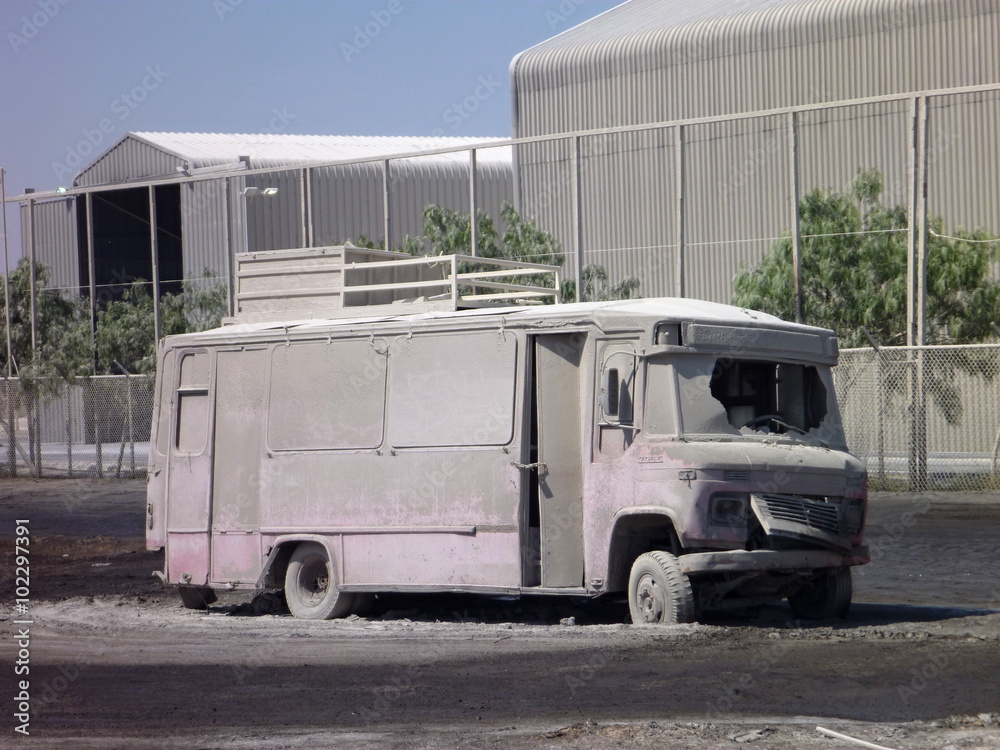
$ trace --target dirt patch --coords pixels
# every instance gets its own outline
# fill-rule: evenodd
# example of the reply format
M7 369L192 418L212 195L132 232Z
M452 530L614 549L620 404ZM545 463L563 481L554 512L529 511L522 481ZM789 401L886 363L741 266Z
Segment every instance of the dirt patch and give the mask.
M517 602L468 596L382 596L372 616L317 623L271 614L256 616L247 594L225 594L206 612L185 611L150 572L163 566L161 554L144 551L142 483L70 482L0 482L0 554L11 555L14 519L29 517L32 531L32 737L22 740L5 725L0 747L159 748L551 748L670 747L845 748L851 745L815 731L817 724L889 748L1000 748L1000 595L995 572L1000 564L1000 495L937 496L874 495L868 534L878 551L872 564L856 580L856 603L848 620L805 624L794 620L787 605L765 607L756 620L721 619L671 628L624 625L627 614L622 601L582 602L525 597ZM16 646L8 638L0 642L4 693L13 695ZM0 570L5 592L13 589L12 573L6 564ZM15 630L7 599L1 628Z

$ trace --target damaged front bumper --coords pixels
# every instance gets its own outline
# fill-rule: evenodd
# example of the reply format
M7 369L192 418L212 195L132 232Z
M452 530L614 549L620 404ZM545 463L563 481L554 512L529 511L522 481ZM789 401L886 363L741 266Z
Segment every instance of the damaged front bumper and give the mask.
M757 571L799 571L861 565L870 562L870 554L867 546L861 545L853 548L846 554L828 550L737 550L687 554L678 559L682 571L687 575Z

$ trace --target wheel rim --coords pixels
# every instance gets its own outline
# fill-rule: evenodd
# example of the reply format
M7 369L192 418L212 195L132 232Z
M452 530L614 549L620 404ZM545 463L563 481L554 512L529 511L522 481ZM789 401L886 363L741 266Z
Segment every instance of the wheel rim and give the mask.
M662 590L652 575L647 573L642 575L636 587L636 599L643 621L647 623L656 623L661 621L664 609L664 598Z
M297 579L297 586L302 603L306 606L313 607L319 606L325 599L329 590L330 580L329 571L326 561L319 557L312 557L301 565Z

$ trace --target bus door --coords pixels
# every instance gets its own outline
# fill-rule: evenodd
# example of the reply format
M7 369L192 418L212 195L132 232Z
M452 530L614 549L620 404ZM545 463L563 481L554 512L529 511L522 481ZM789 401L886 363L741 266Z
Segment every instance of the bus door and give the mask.
M538 551L526 557L524 581L526 586L539 585L544 588L582 587L584 572L583 541L583 456L582 425L584 405L581 359L587 334L577 332L533 336L532 359L529 369L532 382L529 426L530 430L528 508L528 548Z
M177 363L178 371L171 400L172 412L167 472L167 571L170 581L198 586L208 583L210 572L209 538L212 484L214 371L211 352L207 350L180 351Z

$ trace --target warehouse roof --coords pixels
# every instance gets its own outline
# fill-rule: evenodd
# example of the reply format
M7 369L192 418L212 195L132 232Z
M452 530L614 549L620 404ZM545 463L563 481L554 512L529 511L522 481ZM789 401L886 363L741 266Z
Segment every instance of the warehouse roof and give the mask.
M488 138L416 136L327 136L323 135L129 132L80 172L73 184L78 186L113 184L135 179L174 175L181 170L193 175L200 170L222 171L248 169L291 167L320 162L378 158L427 150L462 147L494 140ZM478 151L477 160L510 164L511 151L509 146ZM453 154L441 154L421 158L468 163L468 153L461 151ZM241 162L241 157L250 157L248 166Z
M753 46L768 47L803 43L803 33L824 38L857 31L858 18L864 26L876 17L884 25L907 26L942 18L975 15L995 9L995 0L955 0L943 3L939 0L702 0L694 4L688 0L631 0L534 46L520 55L535 56L549 50L570 46L585 46L611 52L612 40L619 40L615 52L618 56L637 47L653 45L692 45L692 57L699 57L698 40L728 37ZM788 34L794 28L797 34Z
M998 9L997 0L704 0L631 0L516 55L510 66L514 112L513 132L516 137L715 115L950 86L995 82L995 68L986 63Z

